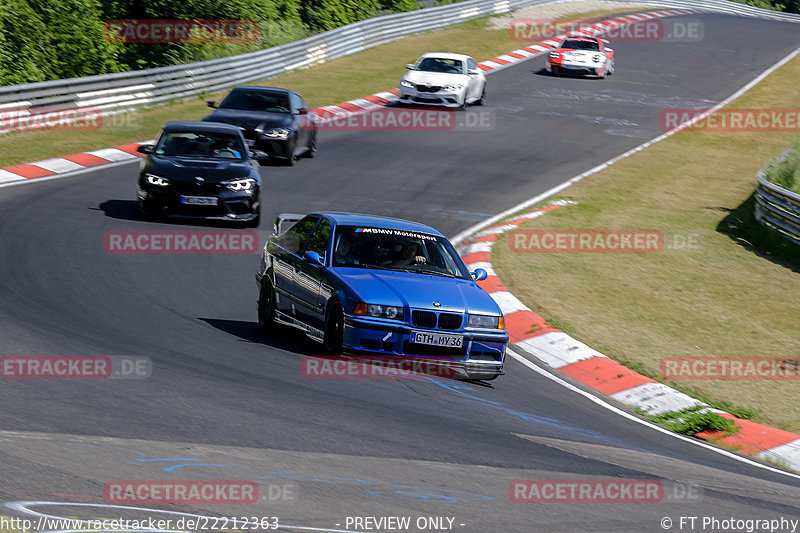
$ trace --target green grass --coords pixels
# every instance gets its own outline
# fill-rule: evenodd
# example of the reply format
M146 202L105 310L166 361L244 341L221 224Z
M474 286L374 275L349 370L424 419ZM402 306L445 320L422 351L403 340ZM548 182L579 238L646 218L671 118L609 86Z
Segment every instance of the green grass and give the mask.
M678 412L670 412L659 415L649 415L648 418L654 422L662 424L668 429L677 433L693 436L704 431L723 431L727 436L738 432L738 427L734 421L723 417L716 413L710 412L698 412L698 408L691 408Z
M752 199L757 171L782 152L794 140L790 132L716 132L684 131L621 161L562 192L562 198L578 202L522 224L521 228L615 229L659 229L666 235L698 235L700 246L692 251L672 249L650 254L543 254L511 252L503 235L493 249L493 264L504 285L527 305L553 323L569 324L569 330L585 343L647 375L659 378L659 361L665 357L709 356L732 357L800 357L800 248L754 221ZM794 400L800 393L800 381L691 381L669 383L715 407L792 432L800 432L800 406ZM795 58L731 105L742 108L796 108L800 103L796 82L800 74L800 58Z
M769 164L765 170L764 177L769 181L779 186L799 194L800 192L800 138L798 138L790 147L784 157L780 157Z
M394 88L405 71L404 65L415 60L423 53L431 51L456 51L470 55L481 61L526 45L511 39L508 30L486 30L488 18L479 18L442 30L414 35L394 42L255 84L279 86L295 89L313 107L333 104ZM205 100L220 100L226 93L202 95L194 99L108 118L100 129L76 132L46 131L14 132L0 135L0 167L141 141L154 138L165 122L176 120L198 120L210 113L205 104ZM620 10L608 10L568 15L570 18L609 15Z

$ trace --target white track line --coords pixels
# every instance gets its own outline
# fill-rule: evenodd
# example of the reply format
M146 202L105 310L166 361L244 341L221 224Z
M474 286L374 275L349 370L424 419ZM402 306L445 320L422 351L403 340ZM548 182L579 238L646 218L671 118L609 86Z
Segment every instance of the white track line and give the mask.
M584 397L610 411L632 421L651 428L659 432L672 437L707 449L746 464L758 467L776 473L799 479L800 475L789 472L754 461L748 458L709 444L668 430L614 406L606 402L594 395L569 383L561 378L541 368L523 356L508 348L507 353L533 371Z

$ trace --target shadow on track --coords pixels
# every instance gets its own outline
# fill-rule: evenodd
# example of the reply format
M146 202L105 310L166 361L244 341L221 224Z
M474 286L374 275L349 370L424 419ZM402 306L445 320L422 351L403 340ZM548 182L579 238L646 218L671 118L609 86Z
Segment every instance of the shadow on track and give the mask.
M169 224L173 226L178 225L194 227L209 227L231 229L240 229L246 226L241 222L218 220L209 220L186 218L157 217L145 220L138 217L137 212L137 202L134 200L121 200L113 199L100 203L97 208L87 208L91 210L101 210L109 218L147 223Z
M293 352L299 355L319 355L321 351L319 345L307 339L304 333L291 327L276 326L272 333L265 333L260 330L257 322L199 317L198 319L221 331L238 338L242 341L267 346L286 351Z

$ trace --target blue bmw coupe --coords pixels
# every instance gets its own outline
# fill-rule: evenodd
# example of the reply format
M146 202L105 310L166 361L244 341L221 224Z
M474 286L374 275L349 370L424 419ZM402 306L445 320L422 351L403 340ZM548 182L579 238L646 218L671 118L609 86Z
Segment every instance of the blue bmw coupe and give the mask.
M482 268L470 273L450 242L438 231L425 225L404 220L359 214L321 212L304 215L278 215L273 236L267 240L256 279L259 288L258 315L260 328L269 331L275 323L294 326L322 344L328 354L349 353L420 358L455 368L457 378L488 381L502 374L508 336L505 330L503 315L496 302L474 282L487 277ZM284 230L286 222L295 224Z

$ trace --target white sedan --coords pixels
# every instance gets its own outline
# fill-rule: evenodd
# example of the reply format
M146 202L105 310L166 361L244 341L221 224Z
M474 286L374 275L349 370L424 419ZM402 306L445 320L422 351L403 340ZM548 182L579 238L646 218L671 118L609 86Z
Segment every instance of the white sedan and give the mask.
M425 53L415 63L406 65L409 72L404 75L399 84L400 103L444 106L465 108L468 104L482 105L486 100L486 77L473 58L463 54L445 53Z

